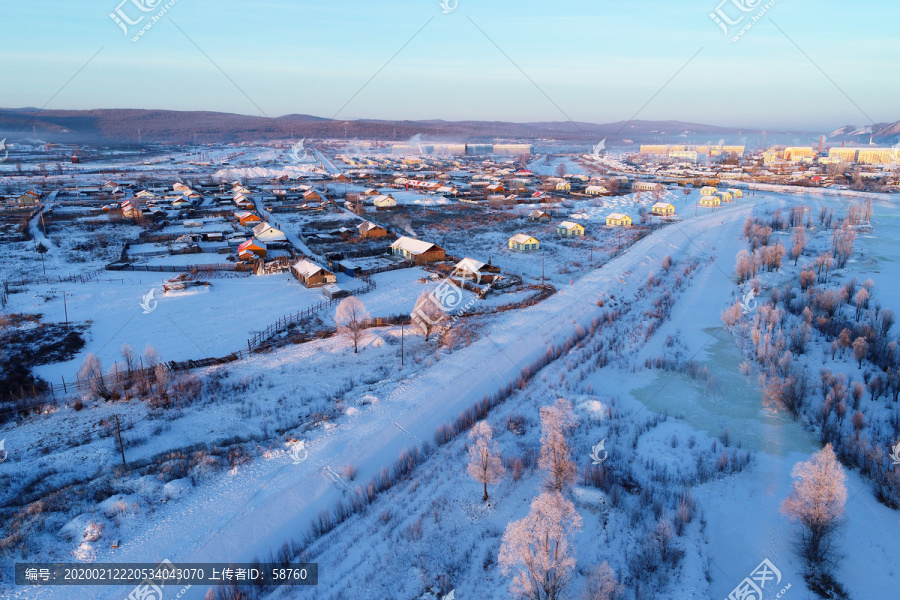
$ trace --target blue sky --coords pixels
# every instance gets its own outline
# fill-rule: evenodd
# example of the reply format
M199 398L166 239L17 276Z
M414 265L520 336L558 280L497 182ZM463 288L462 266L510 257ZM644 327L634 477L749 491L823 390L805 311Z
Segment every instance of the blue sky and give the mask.
M900 120L898 65L900 61L900 3L892 1L779 0L735 43L709 17L722 0L612 1L459 0L454 11L444 14L437 0L216 1L178 0L136 43L130 40L150 16L124 34L109 16L122 0L4 2L0 107L35 106L59 109L142 108L219 111L272 116L295 113L342 118L550 121L570 119L600 123L629 119L668 119L747 127L820 130L850 124ZM734 34L767 4L762 0L728 0L720 9L733 20L744 15ZM120 8L132 21L160 10L143 13L128 0ZM742 2L758 7L743 13L731 2Z

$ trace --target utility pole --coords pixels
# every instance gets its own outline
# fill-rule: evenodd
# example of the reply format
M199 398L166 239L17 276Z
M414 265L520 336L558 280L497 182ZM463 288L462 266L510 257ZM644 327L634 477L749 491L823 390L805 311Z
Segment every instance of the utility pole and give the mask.
M401 370L404 364L404 325L405 324L401 323Z
M65 319L65 324L68 329L68 320L67 311L66 294L64 290L63 292L64 303Z
M542 269L541 284L543 287L544 283L544 256L542 256Z
M116 421L117 431L120 448L122 457L123 466L127 472L127 464L125 458L124 451L124 447L122 441L118 415L115 415Z

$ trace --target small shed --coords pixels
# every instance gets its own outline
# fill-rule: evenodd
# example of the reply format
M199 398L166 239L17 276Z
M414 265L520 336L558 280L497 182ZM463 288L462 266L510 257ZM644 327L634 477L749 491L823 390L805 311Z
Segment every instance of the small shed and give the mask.
M351 295L351 292L341 287L335 283L323 285L322 290L324 295L331 300L346 297Z

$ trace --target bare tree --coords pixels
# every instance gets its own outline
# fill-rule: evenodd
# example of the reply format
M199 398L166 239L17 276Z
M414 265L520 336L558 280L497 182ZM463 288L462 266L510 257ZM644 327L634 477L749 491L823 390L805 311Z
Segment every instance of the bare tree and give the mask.
M571 402L560 397L554 405L541 407L540 414L542 427L539 466L542 470L545 485L548 489L560 492L574 485L576 478L576 467L571 457L571 452L566 437L570 430L577 424L577 420L573 412Z
M425 334L426 341L428 341L430 335L439 324L446 319L446 313L443 307L433 294L428 292L422 292L417 301L411 315L411 321L421 328Z
M504 533L499 555L499 564L504 575L514 574L509 593L516 597L537 600L562 600L567 586L571 581L576 563L572 541L573 534L581 529L582 521L573 504L558 492L548 492L540 495L532 502L529 514L523 519L510 523Z
M567 174L567 166L565 162L560 162L562 163L559 163L556 169L557 175L562 178L563 177Z
M79 382L83 382L87 384L89 389L94 396L106 399L109 399L110 395L104 377L102 364L99 358L93 353L88 353L78 373Z
M581 600L621 600L624 595L624 586L616 579L615 573L605 560L602 564L591 569L584 587L582 591Z
M484 485L484 501L488 501L487 485L499 483L505 472L501 459L501 455L498 444L492 441L492 430L486 421L480 421L469 431L469 438L471 442L469 449L470 461L467 468L469 476Z
M792 471L794 482L792 492L782 503L781 510L792 520L800 523L801 528L798 534L798 548L811 569L816 570L830 566L835 558L834 536L841 523L847 499L846 474L837 459L830 443L821 450L815 453L809 461L796 464Z
M336 310L335 321L339 332L353 341L354 345L354 352L358 353L358 345L363 336L365 322L369 319L369 315L362 301L357 296L349 296L340 302Z
M124 343L120 350L121 355L122 355L127 372L130 373L134 370L135 364L135 354L134 352L128 343Z

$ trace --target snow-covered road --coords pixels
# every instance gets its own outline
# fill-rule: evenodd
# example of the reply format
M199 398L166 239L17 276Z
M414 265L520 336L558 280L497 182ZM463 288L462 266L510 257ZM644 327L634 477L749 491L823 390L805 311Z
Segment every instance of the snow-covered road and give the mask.
M531 364L547 351L548 346L568 339L578 326L586 328L601 311L595 303L602 292L625 299L646 282L648 272L659 270L663 257L712 252L713 244L724 235L738 235L753 204L739 204L657 231L637 243L628 251L538 305L503 316L475 343L446 357L399 386L388 398L382 398L376 408L348 418L337 428L311 441L308 460L296 465L286 455L256 461L199 489L157 516L149 529L123 543L119 549L102 552L93 560L109 562L150 562L168 559L174 562L235 562L263 558L287 540L300 537L317 514L340 498L344 484L334 480L343 465L352 464L359 468L357 481L366 482L386 466L391 466L403 449L418 445L419 440L432 440L435 428L519 376L523 366ZM15 598L116 599L127 596L128 589L57 587L16 591ZM246 367L264 369L277 360L277 354L253 357ZM202 599L206 590L195 586L181 598Z

